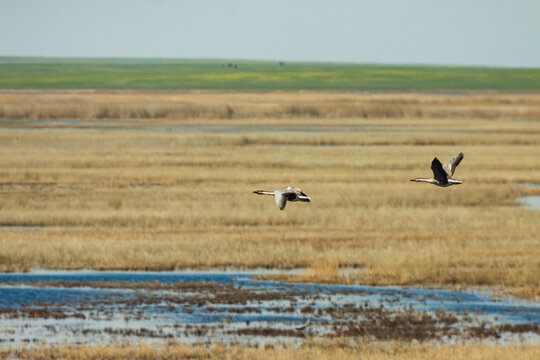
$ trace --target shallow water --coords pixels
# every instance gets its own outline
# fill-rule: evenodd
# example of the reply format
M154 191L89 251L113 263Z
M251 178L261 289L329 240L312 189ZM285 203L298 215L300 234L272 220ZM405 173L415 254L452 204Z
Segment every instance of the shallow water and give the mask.
M0 131L27 130L35 131L40 130L82 130L117 131L132 131L178 133L225 133L238 134L261 133L289 134L302 133L355 133L359 132L380 133L403 134L458 134L471 132L464 130L423 130L412 128L397 127L389 125L366 124L360 125L241 125L164 125L150 126L122 121L87 121L83 120L63 121L37 120L0 120Z
M540 188L540 184L520 184L518 187L518 188L523 189L531 188L532 189L538 189Z
M527 209L534 210L539 210L540 212L540 196L530 195L526 196L523 196L516 199L520 202L521 206ZM519 190L520 189L540 189L540 184L522 184L518 185Z
M313 285L254 280L253 276L275 272L258 271L252 272L229 271L225 272L45 272L0 274L0 346L20 346L27 343L107 344L125 342L139 342L162 343L172 339L182 343L198 343L222 341L259 345L284 341L299 343L308 334L318 337L359 336L376 341L403 339L414 341L465 341L478 338L501 342L540 342L540 303L510 298L494 300L487 294L444 290L406 289L387 287ZM304 332L294 329L310 318L312 322Z
M534 210L539 210L540 212L540 196L524 196L519 198L518 199L524 208Z

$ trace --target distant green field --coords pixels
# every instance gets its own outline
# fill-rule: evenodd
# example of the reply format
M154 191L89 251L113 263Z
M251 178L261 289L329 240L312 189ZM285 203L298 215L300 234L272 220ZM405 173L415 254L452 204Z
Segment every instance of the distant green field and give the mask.
M325 90L338 91L357 90L398 91L483 91L487 90L504 91L540 91L540 68L530 69L518 69L397 65L380 65L325 63L285 63L258 61L211 60L116 59L67 59L11 58L0 58L0 88L7 89L129 89L152 90L166 89L207 90L252 90L256 91L279 90Z

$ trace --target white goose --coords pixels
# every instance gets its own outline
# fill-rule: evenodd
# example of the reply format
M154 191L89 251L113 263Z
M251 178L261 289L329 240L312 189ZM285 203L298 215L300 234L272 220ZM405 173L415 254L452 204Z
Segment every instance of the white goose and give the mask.
M280 210L284 209L287 203L287 201L294 202L300 201L305 202L310 202L310 197L303 193L301 189L291 187L287 187L287 189L271 191L259 190L253 191L253 193L261 195L267 195L274 196L276 203Z

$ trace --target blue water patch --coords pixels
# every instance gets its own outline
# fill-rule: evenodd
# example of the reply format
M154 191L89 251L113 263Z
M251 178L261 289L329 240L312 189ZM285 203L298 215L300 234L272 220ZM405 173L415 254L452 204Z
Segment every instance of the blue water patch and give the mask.
M518 199L522 205L523 206L528 209L535 210L540 210L540 196L525 196L518 198Z
M77 282L84 286L84 282L127 282L131 283L154 282L167 283L190 282L194 283L207 282L212 282L222 284L232 284L244 280L248 280L252 274L250 273L242 273L184 272L111 272L77 271L67 272L61 271L47 271L40 273L4 273L0 274L0 283L11 282L30 283L47 281L64 281Z
M16 287L0 287L0 307L18 307L41 303L75 303L96 301L105 296L112 302L122 301L127 297L135 297L134 291L127 289L111 289L85 288L85 283L107 283L124 282L133 284L158 282L164 284L187 283L212 283L224 285L234 285L241 289L254 292L280 292L284 294L298 292L319 295L330 295L334 297L341 297L343 302L350 302L367 306L382 306L388 309L409 308L420 311L437 311L442 310L461 313L465 312L497 316L517 322L540 324L540 305L529 301L510 298L494 301L491 296L465 292L459 292L447 290L411 289L388 287L354 286L286 283L271 281L259 281L252 278L256 273L243 272L97 272L74 271L70 272L12 273L0 274L0 284L15 283L27 285ZM47 288L30 287L36 282L77 282L77 288L65 288L61 287Z
M127 331L128 338L141 329L152 339L160 338L164 328L169 330L168 336L178 337L189 332L189 339L212 341L215 336L226 338L232 331L252 331L257 323L256 331L264 331L265 327L295 332L294 328L309 318L320 336L330 333L337 326L348 326L359 321L371 321L368 316L386 316L390 321L396 316L414 313L435 315L441 312L455 315L456 324L449 327L462 330L477 324L537 326L540 335L540 303L512 298L493 299L489 294L433 289L290 283L256 280L253 276L262 272L226 272L135 272L46 271L29 273L0 273L0 320L12 328L19 329L21 335L50 333L51 339L85 341L85 330L102 334L92 339L93 344L109 343L110 338L101 332L111 328L118 332ZM230 341L237 341L237 335L231 336ZM4 331L0 328L0 342ZM78 323L76 331L72 325Z

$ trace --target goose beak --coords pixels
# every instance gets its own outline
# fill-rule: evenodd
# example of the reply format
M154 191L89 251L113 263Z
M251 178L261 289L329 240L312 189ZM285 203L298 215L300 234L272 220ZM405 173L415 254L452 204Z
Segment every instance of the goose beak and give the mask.
M301 201L304 202L311 202L311 199L308 197L304 198L301 198Z
M410 179L410 181L416 182L416 179Z

